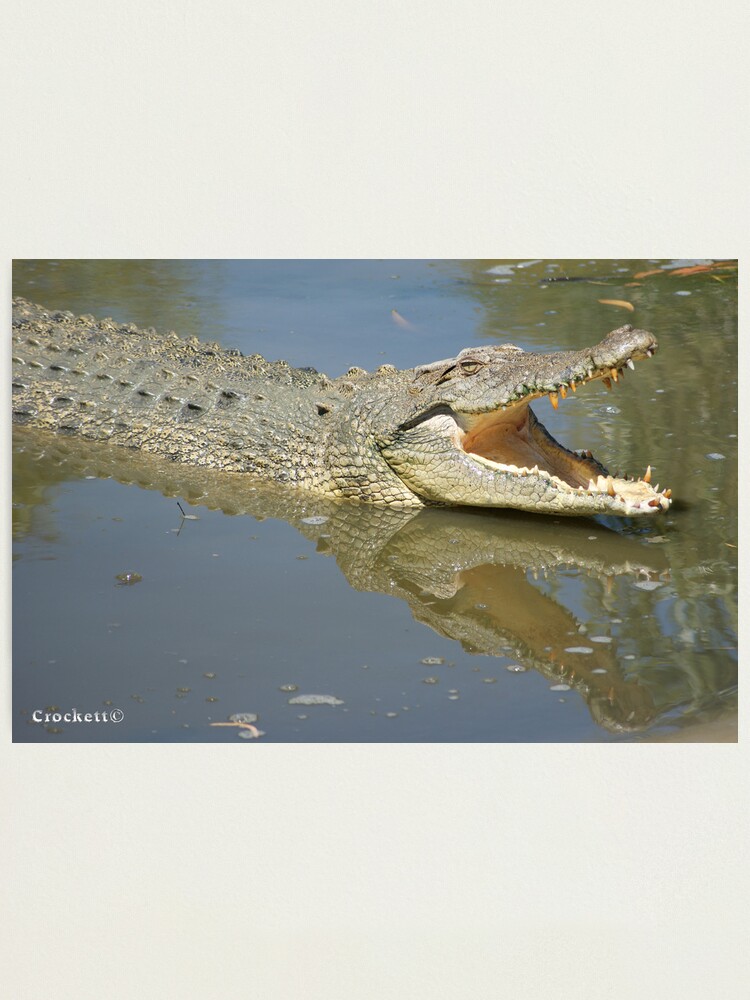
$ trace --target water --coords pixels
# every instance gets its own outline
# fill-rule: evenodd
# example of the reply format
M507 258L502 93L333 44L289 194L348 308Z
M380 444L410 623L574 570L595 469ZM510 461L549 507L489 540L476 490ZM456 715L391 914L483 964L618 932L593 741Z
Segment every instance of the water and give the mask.
M734 269L682 272L697 261L484 261L464 262L392 261L43 261L15 262L13 292L48 306L192 335L339 375L352 365L371 368L386 361L405 367L450 356L470 344L511 341L528 350L580 349L627 321L655 332L661 351L610 393L598 383L569 395L556 412L543 400L534 408L551 432L569 446L589 448L611 468L643 474L647 464L676 500L668 514L644 523L603 519L558 520L509 512L427 510L415 516L263 489L240 489L223 478L61 439L41 442L25 430L17 435L14 459L14 736L15 740L254 742L248 728L211 725L243 712L256 714L262 741L577 741L631 740L678 731L687 737L737 709L737 287ZM72 709L82 713L121 711L121 723L73 721ZM289 704L304 694L327 696L322 704ZM601 301L632 302L634 312Z

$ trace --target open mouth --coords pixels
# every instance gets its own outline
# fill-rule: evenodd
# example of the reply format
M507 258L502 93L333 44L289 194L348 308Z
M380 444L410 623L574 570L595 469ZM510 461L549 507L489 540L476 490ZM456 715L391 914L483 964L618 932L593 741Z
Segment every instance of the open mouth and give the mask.
M596 372L578 382L561 383L550 392L535 392L491 412L471 414L454 411L454 443L475 461L495 472L523 478L538 477L564 493L593 497L608 496L615 512L633 515L658 512L670 506L671 490L651 485L652 473L649 465L641 477L609 473L588 451L570 451L552 437L530 408L531 400L548 395L555 409L570 390L574 392L581 383L601 379L610 389L623 377L624 369L612 369L608 373Z
M652 357L657 345L651 334L626 326L612 332L593 348L577 352L559 352L545 355L525 352L512 344L465 349L457 357L416 369L414 379L426 394L432 385L433 403L399 426L397 433L382 448L383 456L399 477L417 496L431 502L494 507L512 507L533 512L570 515L613 514L624 516L652 515L670 508L672 491L652 484L650 465L640 477L610 473L589 451L571 451L555 440L535 415L529 403L547 396L556 409L571 391L588 382L600 380L610 389L624 378L625 368L635 368L634 361Z

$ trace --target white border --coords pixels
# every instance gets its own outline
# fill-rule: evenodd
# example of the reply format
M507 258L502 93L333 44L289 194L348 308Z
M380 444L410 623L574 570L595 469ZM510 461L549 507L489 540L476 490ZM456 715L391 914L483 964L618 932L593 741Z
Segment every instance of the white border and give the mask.
M13 0L3 68L3 291L9 300L11 257L565 256L569 257L742 256L747 247L747 122L741 95L748 92L746 4L539 2L384 0L381 4L167 0L121 4ZM6 853L0 962L7 995L19 1000L190 998L246 992L274 998L576 998L743 998L747 996L747 773L742 746L141 746L9 746L9 710L4 708L1 775ZM9 626L8 576L3 577L5 624ZM7 451L4 502L9 512Z

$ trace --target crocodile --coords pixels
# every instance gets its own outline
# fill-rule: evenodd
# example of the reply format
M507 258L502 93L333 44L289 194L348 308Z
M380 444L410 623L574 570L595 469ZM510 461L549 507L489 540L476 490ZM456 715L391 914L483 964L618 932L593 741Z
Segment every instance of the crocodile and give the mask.
M512 344L467 347L451 358L404 370L385 364L372 373L356 367L334 380L312 368L299 368L179 335L44 308L17 297L13 302L13 422L165 456L169 460L285 484L331 498L407 507L438 505L509 508L545 514L648 516L669 509L672 491L652 486L650 466L643 477L613 475L588 451L571 451L555 440L529 407L533 400L548 396L554 406L584 383L601 380L609 387L623 377L625 368L653 355L658 346L651 333L625 325L607 334L598 345L583 350L548 353L527 352Z

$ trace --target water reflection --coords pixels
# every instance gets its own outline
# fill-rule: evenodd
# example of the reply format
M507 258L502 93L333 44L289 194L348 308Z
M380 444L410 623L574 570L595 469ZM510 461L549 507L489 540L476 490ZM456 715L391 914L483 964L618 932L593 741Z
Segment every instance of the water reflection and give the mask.
M156 457L57 437L28 427L15 430L14 466L15 486L14 531L17 537L53 530L47 505L52 486L86 476L117 479L228 513L286 520L317 543L318 553L333 557L352 588L380 592L403 599L414 618L474 654L511 658L583 697L595 722L612 732L638 732L678 706L700 708L702 697L730 679L718 677L708 664L708 674L648 668L647 660L623 659L623 649L632 647L632 624L649 632L656 647L667 641L655 616L643 620L652 606L653 588L671 587L666 549L598 526L593 534L591 522L563 521L504 513L427 509L416 513L355 504L334 503L213 472L168 463ZM588 635L582 616L565 606L560 583L574 575L583 587L582 605L601 618L601 608L609 609L610 623L604 634Z

